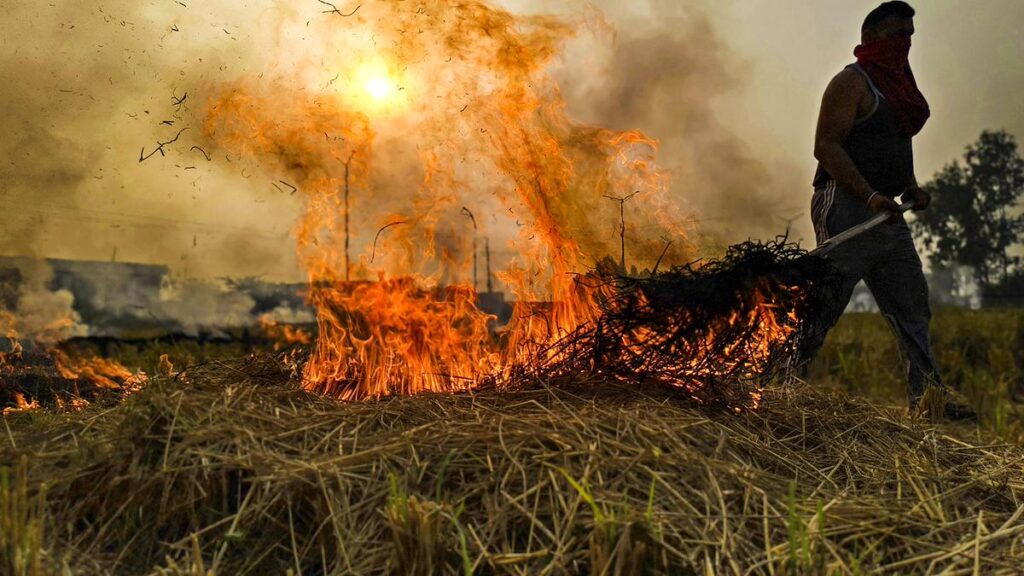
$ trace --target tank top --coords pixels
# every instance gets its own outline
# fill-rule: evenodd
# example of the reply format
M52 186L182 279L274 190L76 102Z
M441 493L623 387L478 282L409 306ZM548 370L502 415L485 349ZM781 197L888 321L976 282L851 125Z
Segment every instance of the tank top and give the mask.
M875 97L874 111L865 118L857 122L842 146L860 173L874 190L893 198L903 193L906 187L910 184L914 174L913 155L911 139L901 134L894 111L865 70L855 63L847 67L859 72L866 80ZM814 180L814 188L825 186L834 179L819 163Z

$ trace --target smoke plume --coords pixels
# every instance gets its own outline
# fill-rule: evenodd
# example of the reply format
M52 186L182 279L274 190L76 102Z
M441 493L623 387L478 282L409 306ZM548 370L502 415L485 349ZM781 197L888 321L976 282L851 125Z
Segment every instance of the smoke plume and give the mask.
M329 90L346 79L337 77L345 56L320 44L312 29L329 25L344 37L351 21L327 12L321 3L211 1L198 5L155 5L119 0L97 5L66 0L46 4L16 0L5 3L0 32L8 49L0 59L0 76L9 102L0 126L6 136L0 143L0 195L5 253L74 258L131 260L171 265L177 272L199 276L254 275L295 279L300 271L290 236L302 209L287 177L204 148L194 114L211 96L207 88L226 79L272 75L275 62L316 61L320 73L305 76L302 90ZM723 94L743 88L741 68L700 6L653 3L636 20L622 19L617 31L603 24L600 15L577 7L560 19L575 29L551 49L567 51L552 65L572 119L621 131L639 129L660 142L659 163L672 174L671 200L691 241L700 241L695 220L718 237L758 235L776 231L757 216L777 197L779 186L738 137L716 122L712 104ZM388 148L373 175L374 209L353 213L353 233L358 236L357 264L368 268L374 233L408 211L403 192L423 181L416 152L391 146L402 134L379 134L378 147ZM407 268L414 266L412 229L399 226L379 237L377 258ZM497 227L505 211L485 177L465 172L459 185L475 188L480 226ZM450 206L432 207L438 221L453 222L438 241L461 263L469 249L456 198ZM644 255L664 245L656 230L648 230L642 202L626 206L628 244ZM615 238L618 225L616 202L604 199L585 208L601 238ZM515 229L492 241L496 269L506 266ZM592 260L617 253L603 241L588 258ZM524 11L545 12L548 6L516 6ZM613 16L626 9L605 2ZM461 269L457 277L465 282L472 271ZM422 201L434 202L437 196L425 194ZM511 227L523 216L511 214Z

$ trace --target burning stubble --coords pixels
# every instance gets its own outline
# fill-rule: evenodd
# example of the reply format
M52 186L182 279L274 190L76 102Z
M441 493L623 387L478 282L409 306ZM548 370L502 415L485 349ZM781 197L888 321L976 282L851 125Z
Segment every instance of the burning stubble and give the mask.
M615 130L576 123L567 113L559 84L548 73L549 65L577 29L571 22L551 17L520 17L483 3L439 1L413 6L398 1L365 6L355 15L307 24L308 33L319 37L321 49L311 54L284 53L273 74L214 82L204 89L209 98L201 112L205 148L228 153L275 177L286 177L303 197L306 211L296 230L299 258L306 269L317 314L318 337L305 371L306 387L347 399L406 393L462 389L515 374L519 364L552 365L564 360L552 344L597 321L616 286L579 283L576 275L598 267L609 276L684 262L695 257L683 216L671 199L669 175L657 167L659 143L637 130ZM490 318L476 307L471 278L476 233L505 241L513 255L498 275L519 299L512 321L498 339L489 331ZM467 226L466 212L499 215L478 225ZM763 348L793 332L782 329L765 334ZM351 229L353 213L377 224ZM628 252L625 211L627 198L630 208ZM610 222L619 226L619 234L607 234ZM619 254L618 271L609 256Z
M216 30L230 40L178 42L175 35L210 22L190 11L163 22L159 38L181 52L146 56L158 90L138 78L101 85L74 83L84 100L111 99L108 111L76 124L64 109L49 118L68 119L67 126L40 131L70 143L104 142L75 148L107 159L142 144L139 163L100 174L88 154L70 162L57 200L76 204L89 198L83 188L92 179L109 178L105 186L166 176L173 162L180 175L194 169L226 199L215 212L260 220L249 203L230 202L258 181L271 184L285 198L274 202L277 219L300 199L305 213L295 230L297 257L313 287L311 298L319 310L320 337L306 376L311 387L349 397L456 387L505 370L596 317L596 295L573 279L613 254L639 270L694 258L690 208L656 158L664 145L631 126L661 123L669 112L658 112L669 93L690 90L707 75L705 86L720 86L714 63L695 58L667 68L637 66L649 51L686 48L674 34L624 40L614 51L595 92L568 94L548 70L588 20L516 15L479 2L436 2L413 7L403 2L382 2L348 17L330 13L316 17L282 5L260 13L240 7L211 12L226 23ZM488 317L475 308L475 294L460 287L470 283L475 245L495 246L496 275L522 302L500 344L488 331ZM62 5L70 22L90 16L155 38L163 10L134 12L125 4L118 15ZM699 135L716 131L705 106L685 104L691 122L673 123ZM147 122L115 138L112 113ZM24 194L44 181L23 170L14 186ZM155 106L124 106L125 88L134 95L145 94ZM677 182L692 183L699 161L675 173ZM105 60L89 71L94 78L118 68ZM464 206L481 217L471 231L460 211ZM231 41L240 45L210 58L211 46ZM709 28L696 26L686 32L713 41ZM224 242L246 254L260 253L253 245ZM579 109L590 124L575 122L567 111ZM31 109L20 116L31 125L39 112ZM223 269L239 260L227 249ZM42 173L61 175L54 167L39 163ZM669 138L667 144L678 150L684 138ZM631 197L627 207L607 199ZM647 92L630 88L639 82L652 88ZM247 35L236 22L252 23ZM708 197L729 198L714 188ZM721 171L741 173L733 163Z
M632 223L649 231L630 245L631 264L650 268L665 253L666 237L674 239L667 263L692 256L678 217L666 195L667 178L656 166L657 142L636 131L613 131L574 123L567 115L558 87L545 70L574 28L551 17L519 17L484 4L440 1L413 7L399 1L368 6L351 18L321 21L310 28L330 50L291 60L276 75L211 84L203 122L208 144L288 176L305 198L306 212L296 232L300 258L309 274L320 334L306 373L307 385L348 398L464 387L595 317L594 297L571 277L595 264L593 258L618 253L617 239L602 232L618 211L604 197L634 195L640 218ZM476 308L472 289L439 287L439 278L457 278L468 285L473 254L453 238L472 238L460 209L468 206L471 212L502 214L483 223L481 233L505 240L515 254L500 276L523 303L509 330L507 346L499 352L488 330L488 317ZM353 233L348 226L352 212L378 214L379 225ZM340 86L317 84L317 78L333 72ZM534 303L547 303L543 321L536 320ZM378 260L379 242L384 231L389 248ZM364 254L354 268L349 250ZM369 261L365 238L374 231ZM394 91L373 90L393 82Z

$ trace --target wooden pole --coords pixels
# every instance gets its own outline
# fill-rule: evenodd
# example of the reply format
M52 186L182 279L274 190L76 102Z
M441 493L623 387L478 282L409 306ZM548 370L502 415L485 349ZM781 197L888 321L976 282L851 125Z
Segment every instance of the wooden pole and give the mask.
M478 290L478 249L477 245L478 241L478 230L475 218L472 212L468 208L463 207L461 212L471 220L473 226L472 245L473 288L476 293Z
M344 227L345 231L344 250L345 280L346 283L350 282L350 187L350 172L351 162L355 152L353 150L345 164L344 201Z
M624 212L625 203L633 197L641 192L638 190L633 193L625 197L621 198L606 195L603 197L619 202L620 206L620 267L623 272L626 272L625 249L625 236L626 230Z
M487 293L493 293L493 288L491 272L491 262L489 244L489 238L485 237L486 270L486 277Z

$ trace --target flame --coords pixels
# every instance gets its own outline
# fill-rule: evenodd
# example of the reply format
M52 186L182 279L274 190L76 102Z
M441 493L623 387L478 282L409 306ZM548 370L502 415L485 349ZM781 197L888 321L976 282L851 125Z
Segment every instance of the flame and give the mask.
M75 396L66 401L58 395L54 399L58 411L63 412L75 412L83 410L92 404L87 400L83 398Z
M173 364L170 360L168 354L163 354L159 357L157 371L158 374L163 376L170 377L174 376L178 374Z
M423 289L410 277L374 282L354 283L320 287L313 293L313 301L318 309L318 338L305 374L307 387L346 399L374 397L395 393L409 394L427 391L452 391L466 388L493 368L498 359L493 340L487 326L489 317L478 310L474 302L475 294L469 287L455 286L446 288Z
M126 396L140 389L148 380L143 371L133 372L114 360L97 357L82 357L60 348L60 343L74 334L79 320L76 312L69 307L55 318L47 317L45 323L37 319L35 323L29 322L28 334L20 334L19 318L10 311L0 310L0 338L6 339L7 351L0 350L0 385L10 384L17 389L18 380L27 376L35 379L38 375L32 372L41 368L43 374L51 378L57 376L71 382L70 390L62 386L56 388L53 398L59 410L79 410L88 405L88 400L80 397L79 383L85 382L98 389L118 390ZM40 407L37 399L26 400L22 394L15 392L14 397L16 405L8 410L21 411ZM26 355L22 338L34 353ZM48 361L38 362L45 357L52 362L52 366ZM65 392L71 395L66 398L60 395Z
M279 350L283 347L298 345L309 345L312 341L312 335L300 328L285 324L281 324L270 319L269 315L262 315L258 320L266 336L274 341L274 349ZM168 364L170 363L165 354L161 358L161 365L166 359Z
M50 353L61 376L68 380L77 381L85 381L99 388L113 390L136 390L147 381L147 376L142 372L133 372L121 364L113 360L99 357L79 357L73 356L60 349L51 349Z
M14 393L15 402L15 406L4 408L2 412L4 416L14 413L28 412L29 411L38 410L40 406L37 400L33 399L31 401L27 401L22 393Z
M573 23L547 16L518 17L480 1L440 0L412 3L394 0L367 5L349 20L324 19L302 30L316 36L326 52L308 56L278 49L276 73L209 85L203 132L210 144L257 163L267 172L292 178L303 195L306 210L295 231L299 257L308 274L311 301L317 309L317 339L303 375L305 388L347 399L468 389L484 380L502 379L519 363L560 354L548 345L597 319L601 292L575 280L606 255L618 255L621 264L650 268L694 259L677 203L668 196L670 175L657 167L657 141L637 131L617 131L578 124L569 118L559 88L546 70L564 42L576 33ZM500 237L510 254L497 276L518 299L511 323L497 336L489 327L494 319L479 309L473 285L481 235L494 245ZM728 349L722 362L750 353L785 333L755 312L729 321L752 323L755 350ZM460 207L473 219L469 230Z

